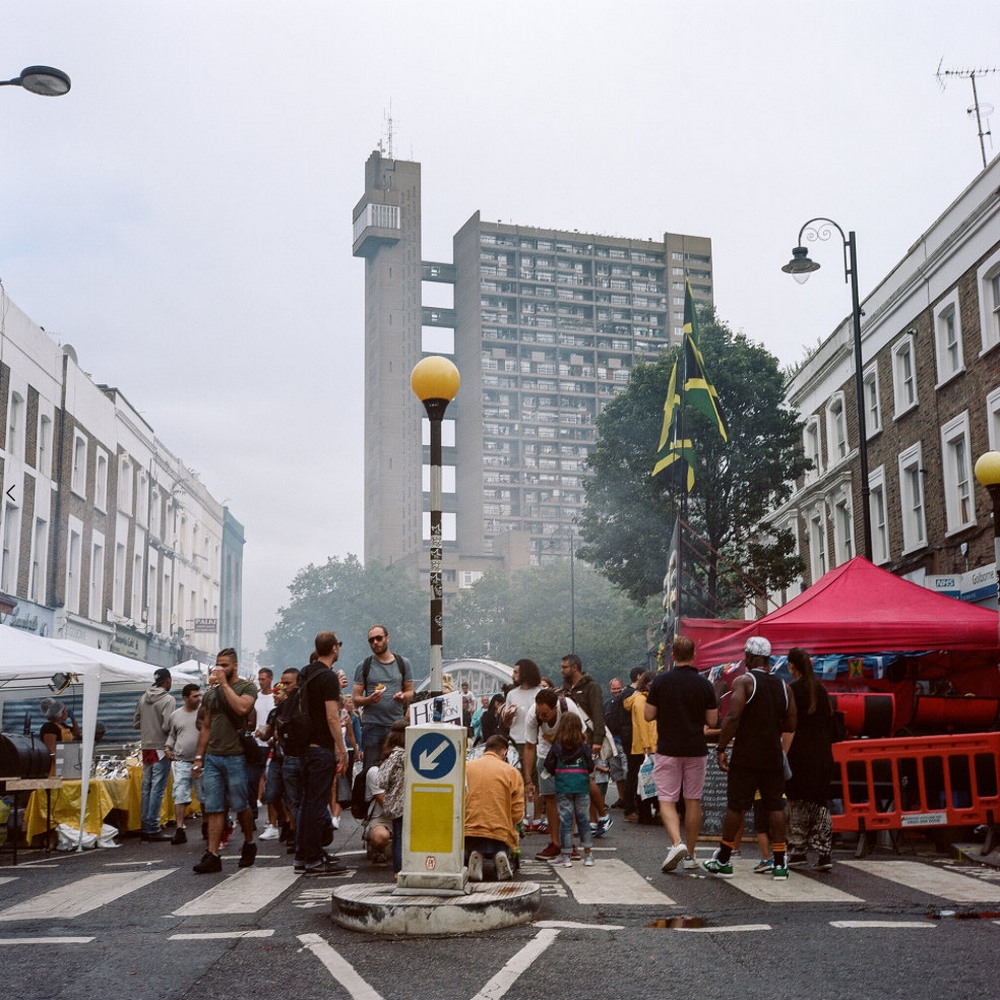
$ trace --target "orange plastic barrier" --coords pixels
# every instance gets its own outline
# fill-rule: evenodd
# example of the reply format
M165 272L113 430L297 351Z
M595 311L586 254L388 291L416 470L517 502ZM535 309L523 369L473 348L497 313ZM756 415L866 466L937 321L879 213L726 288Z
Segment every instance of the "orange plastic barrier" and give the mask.
M834 744L835 778L831 788L833 832L875 832L943 826L992 825L1000 819L1000 789L997 782L1000 769L1000 732L959 735L914 737L844 741Z

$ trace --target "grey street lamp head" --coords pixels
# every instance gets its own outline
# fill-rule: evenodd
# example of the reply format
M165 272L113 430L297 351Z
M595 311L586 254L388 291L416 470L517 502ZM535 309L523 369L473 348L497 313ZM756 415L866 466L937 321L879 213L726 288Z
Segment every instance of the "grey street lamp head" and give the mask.
M31 66L24 69L18 77L5 81L0 81L0 86L19 86L32 93L42 96L64 96L71 88L71 80L67 74L56 68L45 66Z
M791 274L798 284L804 284L811 273L819 269L821 265L809 258L807 249L803 246L796 246L792 252L792 259L781 268L783 272Z

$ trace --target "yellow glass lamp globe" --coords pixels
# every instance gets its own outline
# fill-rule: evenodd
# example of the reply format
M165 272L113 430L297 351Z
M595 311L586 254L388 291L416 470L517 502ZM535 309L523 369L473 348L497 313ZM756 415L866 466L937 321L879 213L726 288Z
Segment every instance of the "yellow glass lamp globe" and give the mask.
M449 359L439 356L428 356L417 363L412 370L410 378L412 391L422 401L437 399L449 401L454 399L460 387L460 375L458 369Z

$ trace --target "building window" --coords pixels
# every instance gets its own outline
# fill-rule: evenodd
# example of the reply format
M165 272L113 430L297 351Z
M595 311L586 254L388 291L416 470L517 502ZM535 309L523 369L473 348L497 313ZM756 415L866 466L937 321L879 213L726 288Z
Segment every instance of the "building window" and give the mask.
M20 524L20 511L15 505L7 504L4 510L4 518L2 532L2 555L0 555L0 589L9 594L15 594L17 589L17 562L19 550Z
M91 557L89 595L88 602L88 615L91 620L98 621L103 621L104 617L103 591L104 583L104 554L103 537L94 532Z
M82 546L82 523L71 517L67 555L66 586L66 610L71 613L80 614Z
M853 516L851 506L847 498L843 497L837 500L833 509L835 553L838 566L854 557Z
M926 526L922 458L922 449L919 442L899 455L899 475L904 554L926 545Z
M846 458L848 449L843 394L838 394L828 403L826 411L827 437L827 451L831 466Z
M948 533L957 532L971 525L975 519L973 496L968 413L965 412L941 427L942 471Z
M823 576L828 570L826 543L826 521L824 509L819 508L810 515L809 522L809 541L812 579L814 583Z
M917 405L915 331L910 330L893 346L893 374L895 405L895 416L898 417Z
M126 456L121 456L119 464L118 501L118 508L131 516L133 507L133 473L132 464Z
M863 377L863 395L865 406L865 412L866 434L868 439L882 430L882 421L879 391L877 362L865 370Z
M887 519L887 508L885 486L884 467L880 467L869 475L869 508L871 520L872 538L872 561L876 564L881 564L887 562L889 558L889 541Z
M108 456L102 451L98 450L96 455L95 470L95 508L107 512L108 467Z
M126 550L124 544L118 543L115 549L115 557L112 602L112 610L118 615L124 614L125 592Z
M87 441L86 437L79 432L74 432L71 477L71 490L78 496L85 498L86 494Z
M804 431L804 445L805 455L812 463L812 469L806 473L806 481L812 481L818 478L822 472L820 438L818 417L813 416L807 421Z
M28 596L30 600L36 603L45 603L47 552L48 535L47 530L47 522L42 519L36 519L34 528Z
M934 318L935 341L937 362L938 384L944 384L964 369L964 365L961 338L961 328L958 291L957 289L935 307Z
M1000 344L1000 251L996 251L977 271L977 284L979 295L980 323L981 327L982 349L983 354Z
M987 422L987 431L990 450L1000 450L1000 388L996 388L986 396Z
M52 420L46 415L41 415L39 421L37 467L39 472L47 478L51 478Z
M7 452L13 456L21 456L23 452L23 442L24 432L23 428L24 414L24 399L17 391L11 393L8 410Z

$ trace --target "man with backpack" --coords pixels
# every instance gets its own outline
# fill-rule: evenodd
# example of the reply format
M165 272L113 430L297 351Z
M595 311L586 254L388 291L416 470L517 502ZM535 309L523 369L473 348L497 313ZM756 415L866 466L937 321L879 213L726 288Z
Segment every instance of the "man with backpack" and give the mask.
M341 702L340 683L332 665L338 660L341 643L333 631L322 631L315 638L316 659L299 673L297 686L286 700L278 719L279 731L287 752L297 759L297 766L292 771L294 788L289 796L298 802L295 820L295 871L306 876L341 875L350 871L342 863L325 858L322 831L331 827L329 807L333 782L337 774L346 769L348 757L341 722ZM286 766L286 781L290 775Z
M354 677L353 700L356 707L362 709L362 751L364 772L380 763L383 744L394 722L407 716L408 707L414 696L413 674L409 661L401 655L391 652L389 646L389 634L385 626L376 623L367 631L371 654L357 665Z

